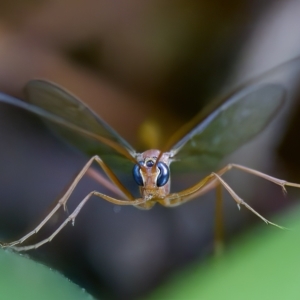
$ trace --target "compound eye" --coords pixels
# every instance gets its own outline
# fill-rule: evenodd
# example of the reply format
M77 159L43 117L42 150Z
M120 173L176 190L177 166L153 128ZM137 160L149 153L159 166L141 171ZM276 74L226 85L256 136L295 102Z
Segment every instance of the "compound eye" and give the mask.
M143 186L144 185L140 170L140 166L139 164L135 164L133 168L133 177L135 181L139 186ZM143 162L138 162L141 163Z
M157 186L160 187L164 186L168 181L169 179L170 173L169 168L166 164L162 162L158 162L157 165L158 168L160 172L157 179Z

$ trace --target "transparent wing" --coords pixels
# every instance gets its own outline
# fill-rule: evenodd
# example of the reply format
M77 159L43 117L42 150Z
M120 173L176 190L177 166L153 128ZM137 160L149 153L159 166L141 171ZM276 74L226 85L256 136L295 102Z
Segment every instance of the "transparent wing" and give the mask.
M120 167L129 160L135 162L135 152L133 148L110 127L93 112L83 103L59 87L49 82L37 80L29 82L25 89L26 95L30 103L25 102L2 93L0 93L0 102L7 103L18 107L24 109L37 115L53 130L65 139L73 144L80 149L92 155L97 154L103 156L111 161L118 162Z
M180 164L175 162L173 167L177 167L181 170L197 168L203 170L211 168L221 160L224 156L228 155L262 131L279 109L283 103L285 95L285 90L282 86L273 84L259 85L248 87L235 94L224 102L217 108L213 110L210 114L202 113L195 118L189 125L196 124L192 129L171 148L172 156L176 160L180 161ZM186 130L187 124L179 133Z
M41 80L32 80L25 87L25 91L26 99L31 103L49 112L82 129L107 140L108 141L112 141L128 152L131 156L135 156L135 150L114 130L85 104L74 96L58 86L50 82ZM100 143L92 139L83 139L82 135L78 134L75 130L69 130L69 128L65 126L53 126L53 122L50 127L53 130L65 140L73 144L78 148L90 155L98 154L99 155L107 154L107 153L112 150L107 147L107 143Z

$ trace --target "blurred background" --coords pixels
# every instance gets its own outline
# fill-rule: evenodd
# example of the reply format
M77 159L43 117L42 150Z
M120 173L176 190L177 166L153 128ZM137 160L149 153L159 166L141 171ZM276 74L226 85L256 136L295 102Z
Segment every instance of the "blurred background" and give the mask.
M22 1L0 1L0 91L23 99L23 86L31 79L41 78L55 82L78 96L139 151L162 145L172 133L191 118L212 99L229 91L244 82L281 63L300 55L300 1L252 0L207 1L127 0L120 1L66 0ZM78 216L74 228L70 224L50 243L38 249L27 253L30 257L58 270L97 298L118 299L137 299L146 295L187 264L207 259L213 252L215 194L211 194L171 210L157 205L151 211L143 211L130 207L117 207L100 199L91 199ZM0 240L10 241L19 238L37 225L88 160L87 156L51 134L38 117L1 103L0 110ZM221 162L221 166L229 162L239 163L289 181L300 182L299 104L297 92L299 61L295 61L283 82L288 83L289 97L287 103L274 122L258 137ZM235 191L263 215L272 220L273 213L284 213L287 207L295 205L300 192L290 188L286 201L280 188L255 177L234 171L225 178ZM225 250L233 237L260 220L244 208L239 212L231 198L226 195L224 203L224 227L226 234ZM91 190L106 191L90 178L85 176L68 203L69 212ZM178 191L200 180L206 173L172 174L173 189ZM31 244L49 235L66 217L68 213L62 212L55 216L38 237L31 239ZM132 183L131 174L121 174L128 182Z

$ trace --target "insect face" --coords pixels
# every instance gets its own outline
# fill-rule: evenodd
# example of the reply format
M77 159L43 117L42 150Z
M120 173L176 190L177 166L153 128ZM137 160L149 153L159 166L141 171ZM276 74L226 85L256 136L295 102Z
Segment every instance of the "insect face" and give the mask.
M163 154L159 161L156 161L161 151L157 150L149 150L139 154L138 162L133 169L133 176L136 182L140 187L143 197L152 198L156 197L160 198L169 192L169 187L170 171L168 161L169 154Z

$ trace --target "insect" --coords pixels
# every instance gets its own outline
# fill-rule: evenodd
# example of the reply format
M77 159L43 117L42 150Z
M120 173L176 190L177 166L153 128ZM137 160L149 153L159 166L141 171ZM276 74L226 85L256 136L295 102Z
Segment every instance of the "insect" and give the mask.
M190 122L182 127L166 144L162 150L151 149L139 154L119 135L106 123L82 102L72 95L53 83L41 80L35 80L29 82L25 88L28 103L0 93L0 101L24 109L41 117L53 130L64 138L78 145L84 138L87 142L80 145L84 151L95 154L90 158L53 209L37 227L18 240L7 243L2 242L0 246L4 248L10 247L18 251L23 251L37 248L50 241L70 222L74 223L75 219L82 208L92 196L97 196L116 205L131 205L139 208L150 209L157 203L167 207L173 207L179 205L203 195L212 189L221 186L229 193L239 208L244 206L268 224L283 228L263 217L234 192L232 188L223 180L222 175L234 168L260 177L279 185L285 190L286 185L300 188L300 184L293 183L273 177L253 169L237 164L229 164L218 171L211 173L194 185L177 193L170 193L170 165L187 170L191 168L202 168L208 165L214 165L222 158L238 148L265 128L283 104L286 93L283 85L270 83L260 84L256 82L245 86L219 104L216 109L203 111ZM20 245L31 236L38 232L62 206L65 210L68 199L79 182L88 171L93 163L97 163L111 181L101 177L102 183L123 197L115 198L99 192L93 191L88 194L51 236L33 245L25 246ZM131 193L120 181L109 166L111 163L121 166L129 163L133 164L132 175L139 188L142 197L135 199Z

